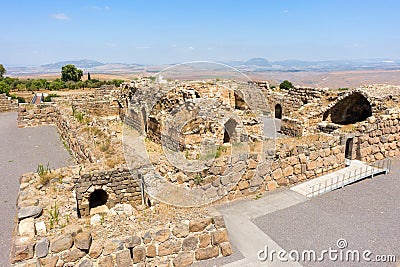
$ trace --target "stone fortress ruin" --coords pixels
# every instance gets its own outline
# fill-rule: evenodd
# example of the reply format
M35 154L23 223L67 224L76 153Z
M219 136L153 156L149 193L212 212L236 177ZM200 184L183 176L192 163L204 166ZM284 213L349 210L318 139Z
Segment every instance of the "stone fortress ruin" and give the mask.
M268 82L258 81L247 83L229 80L185 81L156 81L145 78L123 84L118 88L104 86L94 91L67 94L42 104L20 104L18 108L18 127L29 127L47 124L55 125L77 164L70 167L25 174L21 178L11 256L12 266L112 266L188 266L194 262L232 254L232 249L223 217L212 208L213 204L222 203L307 181L346 166L346 160L358 160L369 163L400 155L400 110L399 105L400 87L377 85L342 91L316 88L271 89Z

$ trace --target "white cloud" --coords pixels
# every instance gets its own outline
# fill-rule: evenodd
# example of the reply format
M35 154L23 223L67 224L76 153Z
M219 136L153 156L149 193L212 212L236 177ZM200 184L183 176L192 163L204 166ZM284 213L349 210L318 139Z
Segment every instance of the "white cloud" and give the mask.
M51 16L53 19L62 20L69 20L70 18L66 15L63 13L54 13L56 14L51 14Z
M195 50L195 48L191 46L187 48L189 49L187 50Z

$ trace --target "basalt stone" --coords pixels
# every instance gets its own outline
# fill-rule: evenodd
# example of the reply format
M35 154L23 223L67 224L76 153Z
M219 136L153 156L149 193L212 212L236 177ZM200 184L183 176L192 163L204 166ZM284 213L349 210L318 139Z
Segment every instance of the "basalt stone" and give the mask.
M47 256L48 255L50 242L48 238L43 238L38 241L37 241L35 246L36 256L38 258L42 258Z
M144 262L146 258L146 249L142 246L136 246L138 247L133 248L132 253L133 263L137 263Z
M130 237L126 237L124 241L126 247L128 248L132 248L137 246L141 244L141 238L138 236L128 236Z
M80 259L84 257L85 255L86 254L82 251L76 248L72 248L71 250L67 252L62 255L62 260L63 258L64 262L75 262Z
M96 241L93 241L90 247L89 252L89 256L94 259L98 258L101 254L103 250L103 243L95 240Z
M128 249L124 249L126 250L118 251L116 254L116 266L121 267L132 266L133 261L132 260L130 255L130 251Z
M23 207L19 209L18 214L18 219L20 220L31 217L35 218L39 217L42 213L43 210L42 207L38 206L29 206L27 207Z
M50 247L51 251L57 253L68 249L72 247L73 243L73 241L72 237L68 235L65 235L54 239L49 243L51 243Z
M194 259L194 252L180 252L173 260L173 265L177 267L184 267L189 266L193 263Z
M204 260L214 258L218 256L219 254L219 248L218 246L214 246L212 247L202 248L197 250L195 253L195 256L196 260Z
M103 254L106 255L108 255L115 252L123 249L123 243L121 240L113 239L111 240L107 240L104 244Z
M159 242L164 242L164 241L168 240L168 237L169 239L171 233L169 229L160 229L162 230L158 230L155 234L154 239Z
M180 223L176 225L172 230L173 235L179 238L186 237L189 233L189 227L188 225L183 223Z
M189 231L192 232L199 232L203 231L206 227L212 223L212 219L210 218L205 218L201 219L195 219L190 221L189 226Z
M92 241L92 237L90 232L89 231L86 231L79 233L75 236L74 241L75 239L75 246L81 250L89 250Z
M182 246L182 250L187 251L195 250L197 247L199 242L198 238L193 236L189 236L183 240Z

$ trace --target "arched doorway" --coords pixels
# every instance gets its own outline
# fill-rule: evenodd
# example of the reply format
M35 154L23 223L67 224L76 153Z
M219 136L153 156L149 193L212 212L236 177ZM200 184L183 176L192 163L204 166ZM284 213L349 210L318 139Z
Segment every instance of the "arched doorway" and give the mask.
M348 159L352 159L353 145L353 138L349 138L346 140L345 153L345 158Z
M280 119L282 119L282 106L280 104L276 104L275 107L275 118Z
M230 119L225 123L224 128L224 132L223 143L228 143L232 141L232 139L234 139L236 135L236 129L237 123L234 119Z
M98 189L96 190L90 194L89 199L89 208L91 209L106 204L108 199L108 195L105 191L101 189Z
M350 95L339 101L330 109L323 114L323 120L327 120L330 114L330 120L334 123L344 125L351 124L362 121L366 120L368 117L372 116L372 108L370 103L366 97L360 93L357 92Z

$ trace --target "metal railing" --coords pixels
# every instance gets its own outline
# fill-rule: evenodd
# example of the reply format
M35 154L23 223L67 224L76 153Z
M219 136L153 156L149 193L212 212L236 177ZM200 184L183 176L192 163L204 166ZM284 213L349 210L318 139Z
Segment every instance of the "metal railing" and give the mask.
M327 192L334 190L338 188L343 188L345 185L353 183L364 178L369 177L373 178L374 175L382 173L388 174L390 172L391 164L391 159L384 159L372 163L349 172L339 176L333 177L329 180L325 180L324 182L310 186L311 191L305 196L310 197L314 197Z

